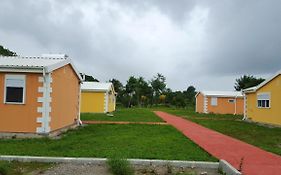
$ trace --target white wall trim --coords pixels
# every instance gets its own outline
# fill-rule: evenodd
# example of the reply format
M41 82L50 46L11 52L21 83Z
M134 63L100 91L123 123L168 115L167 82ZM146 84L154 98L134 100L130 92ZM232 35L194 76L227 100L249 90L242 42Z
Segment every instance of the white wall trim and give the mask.
M39 87L38 90L38 92L42 93L42 97L38 97L37 100L37 102L41 103L43 105L37 108L37 112L41 114L40 115L37 119L37 123L41 123L41 127L37 127L36 132L38 133L45 134L50 132L50 124L49 124L51 120L50 112L52 111L51 106L52 99L51 96L52 90L51 86L52 80L51 73L46 73L43 77L39 77L38 81L43 83L43 87Z
M245 93L244 98L244 116L242 120L248 119L247 118L247 97Z
M107 113L108 111L108 92L104 93L104 113Z
M208 113L208 97L204 95L203 100L204 98L203 103L203 111L204 113Z
M195 108L195 112L198 112L198 107L197 104L198 106L197 101L197 96L195 96L196 104Z

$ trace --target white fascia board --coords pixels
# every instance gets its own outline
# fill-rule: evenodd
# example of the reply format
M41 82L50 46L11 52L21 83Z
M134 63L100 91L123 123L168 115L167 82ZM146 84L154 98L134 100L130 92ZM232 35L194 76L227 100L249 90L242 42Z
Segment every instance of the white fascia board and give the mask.
M83 82L83 78L81 77L80 73L76 67L75 66L71 59L68 60L70 60L70 64L78 77L80 81L81 84Z
M259 89L268 83L276 77L280 75L281 74L281 70L279 71L271 77L266 80L260 84L256 87L255 91Z
M70 63L68 59L66 59L64 60L59 62L45 67L46 74L47 73L49 73L53 71L66 65Z
M116 93L114 87L113 83L112 82L110 88L113 94L115 94Z
M236 96L222 95L206 95L204 96L211 97L219 97L232 98L243 98L243 96Z
M265 81L261 83L257 86L256 87L252 87L242 90L243 93L251 93L255 92L259 89L261 88L275 78L280 75L281 75L281 70L279 71L275 74L269 78L265 80Z
M49 73L68 64L70 64L72 68L78 77L81 83L83 81L81 76L79 72L74 65L71 59L69 58L68 58L64 60L52 65L48 66L45 69L47 74L48 73Z
M104 92L104 93L109 91L107 90L101 90L87 89L81 89L81 92Z
M196 93L195 98L201 93L200 91Z
M28 73L41 73L43 72L43 68L35 67L0 67L0 72L13 72Z

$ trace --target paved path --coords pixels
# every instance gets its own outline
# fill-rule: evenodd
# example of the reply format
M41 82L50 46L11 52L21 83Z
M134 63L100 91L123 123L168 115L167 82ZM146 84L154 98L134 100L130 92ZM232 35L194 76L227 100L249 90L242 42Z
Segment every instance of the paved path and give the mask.
M155 125L169 125L165 122L137 122L121 121L82 121L83 124L140 124Z
M240 163L243 158L242 169L242 173L246 175L281 175L281 156L276 155L265 151L261 149L241 141L209 129L195 123L182 118L177 116L166 113L157 111L156 114L169 124L170 124L176 128L180 131L187 137L193 141L216 158L225 160L232 164L236 169L239 169L241 163Z

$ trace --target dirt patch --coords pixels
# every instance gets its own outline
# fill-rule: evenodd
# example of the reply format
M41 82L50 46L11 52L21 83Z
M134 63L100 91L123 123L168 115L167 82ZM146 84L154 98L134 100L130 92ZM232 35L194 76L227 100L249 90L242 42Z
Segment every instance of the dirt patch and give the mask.
M133 166L133 167L135 171L135 175L219 175L218 170L216 169L207 169L189 168L177 167L173 167L169 165L162 166L162 165L157 166L153 165L150 166L138 165ZM62 164L58 164L53 167L52 167L43 173L39 174L42 175L66 175L64 174L71 175L111 175L106 165L102 165L84 164L82 165L69 163L66 163Z
M110 175L110 174L106 166L89 164L85 164L81 165L82 164L62 163L64 164L58 164L53 167L49 169L40 175Z

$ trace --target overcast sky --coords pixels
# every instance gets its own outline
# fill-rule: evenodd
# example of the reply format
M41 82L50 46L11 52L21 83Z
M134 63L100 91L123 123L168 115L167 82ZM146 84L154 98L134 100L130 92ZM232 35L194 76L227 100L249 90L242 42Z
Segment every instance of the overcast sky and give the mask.
M281 0L275 0L196 0L80 0L0 0L0 44L16 52L20 55L40 55L44 53L65 53L71 57L80 71L92 75L103 82L113 78L119 79L124 83L130 75L142 76L149 80L158 72L166 76L168 86L174 90L185 90L189 85L193 85L199 90L232 90L236 78L244 74L249 74L266 78L281 69Z

